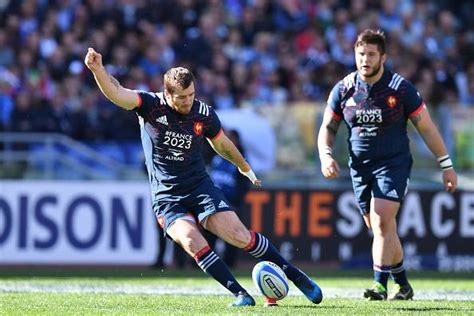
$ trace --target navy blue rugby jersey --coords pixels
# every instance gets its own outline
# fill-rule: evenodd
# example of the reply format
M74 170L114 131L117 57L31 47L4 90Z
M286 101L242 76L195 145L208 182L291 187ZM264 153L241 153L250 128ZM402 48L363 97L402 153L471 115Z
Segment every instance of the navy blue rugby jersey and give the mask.
M328 98L328 103L334 117L339 121L343 119L349 131L348 141L351 167L355 167L359 165L381 161L397 157L406 157L411 158L407 133L407 122L410 117L420 112L424 106L423 99L411 83L398 74L385 70L380 80L371 86L361 79L356 71L348 75L334 86Z
M152 193L169 193L178 194L195 188L203 178L208 177L201 151L204 138L214 139L222 132L220 120L212 108L203 102L195 99L190 112L186 115L181 114L170 107L166 101L163 92L155 93L137 91L140 99L139 105L135 110L139 116L142 142Z

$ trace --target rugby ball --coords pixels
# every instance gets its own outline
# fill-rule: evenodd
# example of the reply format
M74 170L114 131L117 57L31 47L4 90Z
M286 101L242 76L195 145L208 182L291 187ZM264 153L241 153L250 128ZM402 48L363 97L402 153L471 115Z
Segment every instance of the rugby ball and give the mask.
M255 286L260 293L266 297L272 299L276 300L280 300L286 297L288 293L289 289L288 281L286 276L283 270L278 266L274 263L269 261L262 261L255 265L252 272L252 278Z

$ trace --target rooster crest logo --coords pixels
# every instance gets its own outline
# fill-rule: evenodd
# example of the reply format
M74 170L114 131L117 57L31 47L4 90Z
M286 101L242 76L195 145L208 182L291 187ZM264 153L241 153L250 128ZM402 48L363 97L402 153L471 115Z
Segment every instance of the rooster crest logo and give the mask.
M391 109L392 108L395 107L397 103L397 100L395 96L392 95L387 98L387 103Z
M203 123L201 122L195 122L194 125L193 129L196 135L202 135L203 133Z

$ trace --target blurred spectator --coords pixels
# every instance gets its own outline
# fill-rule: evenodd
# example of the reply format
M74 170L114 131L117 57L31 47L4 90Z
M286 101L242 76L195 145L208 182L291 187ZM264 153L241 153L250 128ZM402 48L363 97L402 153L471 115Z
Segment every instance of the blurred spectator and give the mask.
M4 131L11 121L12 113L14 109L14 101L11 95L11 87L7 81L0 79L0 131Z
M382 28L390 40L387 65L416 84L430 105L437 106L457 99L462 106L474 106L474 21L471 17L474 6L472 1L421 1L318 0L255 0L251 1L229 0L177 0L141 1L125 0L91 1L70 0L52 1L25 0L21 1L0 1L0 128L21 131L52 131L64 133L77 139L93 139L108 140L134 138L137 134L135 116L116 112L109 102L95 93L93 79L89 73L83 71L82 59L88 46L92 46L104 53L104 64L119 81L135 89L161 90L163 70L178 65L188 66L199 78L199 93L204 100L219 109L236 108L247 105L256 108L266 105L282 105L292 101L325 101L331 87L344 72L354 69L353 46L356 34L366 28ZM100 124L104 120L112 120L113 124ZM37 116L45 119L42 123Z
M14 60L15 60L14 51L10 42L9 44L9 38L7 33L2 29L0 29L0 67L7 67L13 64Z
M295 34L299 32L304 30L308 25L309 21L308 13L304 10L303 1L299 0L278 0L277 3L274 15L275 24L277 31L280 31L284 33L291 33Z
M381 29L389 33L395 32L399 31L399 29L402 24L402 20L399 9L398 5L400 1L386 0L381 0L381 9L379 19Z

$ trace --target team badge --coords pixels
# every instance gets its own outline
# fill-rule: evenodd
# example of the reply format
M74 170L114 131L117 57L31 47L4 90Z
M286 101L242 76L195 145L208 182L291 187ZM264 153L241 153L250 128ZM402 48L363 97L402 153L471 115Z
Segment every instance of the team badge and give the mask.
M193 129L196 135L202 135L203 133L203 123L201 122L195 122L194 125Z
M397 100L395 96L392 95L387 98L387 103L390 108L392 108L396 106L397 102Z

